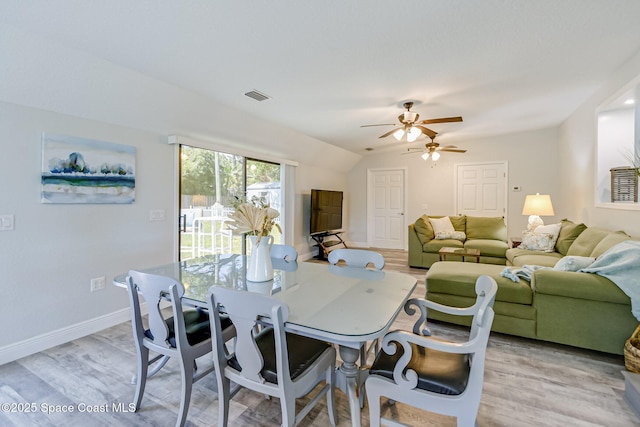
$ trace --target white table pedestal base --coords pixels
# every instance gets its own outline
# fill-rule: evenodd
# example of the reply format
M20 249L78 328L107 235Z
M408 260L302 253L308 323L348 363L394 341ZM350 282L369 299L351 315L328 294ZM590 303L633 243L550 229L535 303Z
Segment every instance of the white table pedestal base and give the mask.
M357 386L359 379L360 370L356 363L359 359L361 350L343 346L339 346L339 353L343 362L338 369L337 376L337 383L339 388L345 392L349 401L352 424L353 427L361 427L361 410L357 390Z

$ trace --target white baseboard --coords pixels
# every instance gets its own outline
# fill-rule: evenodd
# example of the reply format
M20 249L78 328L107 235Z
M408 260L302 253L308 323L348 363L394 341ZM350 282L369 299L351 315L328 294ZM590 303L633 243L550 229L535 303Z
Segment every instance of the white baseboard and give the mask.
M77 339L130 320L130 309L127 307L118 311L63 328L22 341L5 346L0 348L0 365L10 362L73 340Z

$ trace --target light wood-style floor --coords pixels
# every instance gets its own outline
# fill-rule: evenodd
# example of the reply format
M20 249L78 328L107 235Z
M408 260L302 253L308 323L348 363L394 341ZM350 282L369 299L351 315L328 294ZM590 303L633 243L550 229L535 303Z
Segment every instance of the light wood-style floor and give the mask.
M116 410L119 403L126 407L134 396L134 386L129 382L135 370L135 358L130 322L120 325L28 357L0 366L0 403L34 404L35 412L17 413L8 411L5 404L0 409L0 426L171 426L175 424L179 402L180 376L175 362L170 361L161 373L149 380L140 412L134 413ZM492 333L488 348L485 380L478 420L479 426L640 426L640 422L631 411L624 400L624 381L620 371L625 368L622 357ZM280 426L280 409L277 399L266 400L263 395L243 389L233 400L230 413L230 426ZM187 426L211 426L217 423L217 396L214 376L209 376L194 385ZM385 414L415 426L455 426L455 420L399 404L382 406ZM387 262L385 269L403 271L416 276L420 282L415 295L424 296L424 270L407 268L407 254L403 251L381 250ZM301 426L324 427L329 425L325 404L321 403L302 421ZM348 403L343 393L337 390L336 398L340 426L350 426ZM447 337L461 336L463 329L445 324L435 324L432 329L435 334ZM395 329L410 329L411 321L404 313L396 322ZM368 408L363 409L363 426L368 425ZM74 412L57 412L69 404Z

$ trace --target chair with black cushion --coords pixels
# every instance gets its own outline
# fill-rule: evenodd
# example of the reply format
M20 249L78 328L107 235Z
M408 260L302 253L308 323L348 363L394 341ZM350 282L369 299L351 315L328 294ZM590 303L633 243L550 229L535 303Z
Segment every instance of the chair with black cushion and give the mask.
M283 426L295 426L302 420L322 397L326 395L330 422L335 426L337 417L334 405L334 388L336 353L334 348L326 342L286 332L284 326L289 314L288 305L270 296L228 288L211 286L207 298L211 319L212 338L216 344L213 351L218 389L219 412L218 427L227 426L230 399L240 389L244 387L269 396L274 396L280 399ZM235 353L230 355L221 350L220 344L224 341L221 311L227 314L234 324L237 334ZM296 398L307 395L321 382L326 383L296 416L295 410ZM230 384L231 380L238 385L232 393ZM258 331L257 325L269 324Z
M135 378L136 386L134 401L136 412L140 407L147 379L157 373L172 356L179 361L182 379L180 408L176 425L183 426L186 420L193 383L212 371L213 365L206 369L197 370L196 359L212 351L212 344L209 317L207 312L199 309L183 310L181 300L185 290L181 283L168 277L134 271L130 271L127 278L127 285L130 303L133 333L137 354L137 374ZM225 342L233 337L234 331L229 318L221 320ZM160 302L167 299L171 301L172 317L165 317L160 306ZM142 295L147 304L148 312L147 327L143 320L139 295ZM149 355L150 350L159 355L150 360ZM150 365L155 367L149 371Z
M368 250L358 249L335 249L329 253L328 258L329 264L335 265L340 261L344 261L346 265L352 267L367 268L368 266L372 266L377 270L383 270L385 263L384 257L380 253Z
M413 329L413 333L404 331L392 331L382 339L382 347L373 364L366 382L367 397L370 410L370 427L379 427L381 422L380 403L381 396L425 410L456 417L458 426L475 426L482 392L486 349L494 316L493 305L498 287L494 279L488 276L481 276L477 279L475 289L478 298L473 306L464 308L450 307L419 298L409 300L405 305L405 311L412 316L419 308L421 314ZM426 323L428 309L461 316L473 316L468 340L463 342L446 341L432 337ZM391 420L383 419L395 425L403 425Z

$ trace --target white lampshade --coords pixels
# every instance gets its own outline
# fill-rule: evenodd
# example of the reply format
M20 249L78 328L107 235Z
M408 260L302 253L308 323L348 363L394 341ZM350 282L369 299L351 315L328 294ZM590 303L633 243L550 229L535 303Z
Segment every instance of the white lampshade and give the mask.
M400 141L404 135L404 130L402 129L398 129L392 134L396 139L396 140Z
M437 161L440 157L440 152L439 154L436 150L432 155L432 159L433 161Z
M540 216L551 216L555 215L550 197L550 195L541 195L537 193L534 195L527 195L524 204L522 214L525 215L529 215L528 224L528 229L532 230L539 226L544 224Z
M426 152L421 155L422 159L426 161L429 157L430 153L428 152Z
M413 142L420 136L421 132L421 130L420 129L415 127L411 127L407 134L407 141L409 142Z

